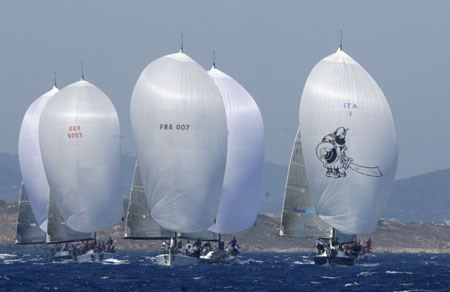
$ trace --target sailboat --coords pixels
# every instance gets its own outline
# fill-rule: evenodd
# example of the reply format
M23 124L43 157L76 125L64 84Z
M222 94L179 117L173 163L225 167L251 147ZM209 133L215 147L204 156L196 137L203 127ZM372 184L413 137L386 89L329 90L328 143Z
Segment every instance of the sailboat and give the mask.
M76 232L85 233L91 233L103 230L119 222L122 216L122 198L118 192L120 147L119 122L114 106L106 95L101 90L82 78L82 80L68 85L52 97L42 111L39 123L39 142L41 150L43 164L55 205L65 225ZM98 261L112 257L113 253L96 248L76 257L79 262L88 261Z
M331 239L329 244L330 252L325 259L314 258L317 264L327 262L337 257L343 260L343 264L353 264L345 259L345 253L337 240L342 244L344 235L352 236L371 232L375 230L381 213L389 198L391 192L396 170L398 157L398 149L394 124L391 111L383 93L375 81L356 61L343 51L341 46L335 53L321 60L312 70L306 82L301 99L299 117L302 140L302 148L306 173L313 209L303 209L305 213L315 213L314 218L318 218L332 228ZM290 205L285 201L285 207ZM343 235L337 236L338 231Z
M217 215L215 222L208 230L220 235L240 232L254 225L258 214L261 192L264 161L264 129L263 120L258 106L252 97L242 85L228 75L216 68L215 59L212 66L208 73L218 88L224 103L227 121L227 156L224 182ZM232 247L229 254L224 255L221 250L211 251L201 259L212 261L227 261L239 253L237 247Z
M137 152L137 159L151 217L163 228L173 232L171 248L156 257L157 263L163 265L191 264L197 262L176 250L176 233L192 233L206 230L213 224L216 217L224 177L227 143L225 110L219 91L204 69L182 51L164 56L150 63L144 70L137 81L132 95L130 111L133 134Z
M19 162L23 178L20 194L18 213L18 217L16 239L16 244L53 244L88 239L93 235L76 232L65 226L61 218L57 216L58 211L52 202L50 189L44 169L39 141L39 121L43 109L51 98L59 91L56 86L56 81L53 88L34 101L26 111L20 130L18 147ZM59 250L53 249L53 259L67 259L72 257L71 253L68 249L64 250Z

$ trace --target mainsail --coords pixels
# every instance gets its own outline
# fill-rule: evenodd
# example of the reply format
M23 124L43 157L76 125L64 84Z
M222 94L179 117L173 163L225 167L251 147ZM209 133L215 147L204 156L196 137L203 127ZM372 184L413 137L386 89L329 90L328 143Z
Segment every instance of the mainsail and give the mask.
M18 207L18 216L16 236L16 244L42 244L46 242L46 234L38 225L29 202L28 196L23 182L22 182Z
M306 82L300 105L300 127L302 131L304 159L314 207L322 220L345 234L362 234L374 231L383 208L389 199L396 170L398 157L398 148L392 114L385 96L373 78L354 60L339 48L338 51L320 61L312 70Z
M92 232L105 229L119 222L123 214L122 198L118 191L120 155L120 143L119 122L114 106L106 95L96 87L84 80L66 86L52 98L43 109L39 125L39 138L43 161L49 183L56 205L66 224L72 229L79 232Z
M124 239L168 239L174 236L174 232L167 230L162 227L153 219L149 210L141 177L139 164L136 162L129 203L125 220L125 230ZM218 234L208 231L200 231L202 232L190 233L180 233L179 238L194 239L200 238L202 240L218 240Z
M204 69L188 56L181 52L162 57L152 62L144 69L137 82L132 95L130 114L133 133L140 169L148 204L152 217L165 229L180 232L196 232L205 230L213 224L216 217L223 184L227 150L226 119L223 101L217 88Z
M33 102L27 110L23 119L19 136L18 149L19 163L24 183L26 186L29 201L38 225L43 231L47 231L48 199L50 188L47 179L43 163L39 141L39 123L42 111L48 102L59 90L54 86L51 90L47 92Z
M313 208L312 200L305 168L303 155L300 129L299 127L295 139L289 167L285 190L280 232L280 236L303 237L331 237L331 226L322 221L316 213L314 206Z
M131 190L131 193L128 208L125 220L125 230L124 239L165 239L170 238L173 234L173 232L162 228L152 217L149 210L141 177L139 164L136 162Z
M225 108L227 123L228 142L225 174L221 198L215 224L211 226L209 230L223 234L239 232L253 226L257 216L261 194L262 181L264 162L264 128L262 116L256 103L250 94L235 80L221 71L213 67L208 73L220 91Z
M75 241L90 240L94 239L94 233L84 233L78 232L73 230L65 224L63 218L60 214L56 205L52 192L50 192L49 199L49 207L47 235L46 244L68 242Z

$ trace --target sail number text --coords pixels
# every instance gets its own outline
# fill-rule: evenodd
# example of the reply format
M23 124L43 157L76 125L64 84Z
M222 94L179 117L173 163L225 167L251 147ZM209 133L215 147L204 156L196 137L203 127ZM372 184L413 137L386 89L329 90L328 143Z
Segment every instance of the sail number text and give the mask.
M81 130L80 126L69 126L69 132L67 134L68 139L72 139L83 138L83 132L81 132Z
M356 103L345 102L344 105L344 109L350 110L349 111L349 116L352 116L352 112L359 109L358 108L358 107Z
M185 131L189 130L190 125L188 124L175 124L177 125L169 124L160 124L160 130L176 130Z

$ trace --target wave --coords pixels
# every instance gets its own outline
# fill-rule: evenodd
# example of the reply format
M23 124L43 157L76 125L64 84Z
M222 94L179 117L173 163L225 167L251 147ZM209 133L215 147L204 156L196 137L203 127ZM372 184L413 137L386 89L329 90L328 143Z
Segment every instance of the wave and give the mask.
M314 264L314 261L310 260L305 260L303 261L297 261L293 262L293 264L298 265L303 265L308 264L306 265Z
M236 263L243 265L248 264L254 262L252 263L256 263L260 264L265 262L261 260L256 260L251 258L247 260L238 260L238 262Z
M333 280L341 278L342 277L337 277L325 276L321 276L321 278L325 279L329 279Z
M12 257L16 257L16 255L14 254L0 254L0 260L2 260Z
M100 263L110 265L112 265L110 264L115 265L127 264L130 262L127 260L121 260L113 258L108 259L104 260Z
M375 274L377 274L377 272L371 272L367 271L365 272L361 272L358 274L356 275L359 276L369 276Z
M412 272L402 271L387 271L384 273L389 274L408 274L412 275L413 274Z
M351 283L347 283L343 286L346 287L357 286L361 285L361 283L355 282Z

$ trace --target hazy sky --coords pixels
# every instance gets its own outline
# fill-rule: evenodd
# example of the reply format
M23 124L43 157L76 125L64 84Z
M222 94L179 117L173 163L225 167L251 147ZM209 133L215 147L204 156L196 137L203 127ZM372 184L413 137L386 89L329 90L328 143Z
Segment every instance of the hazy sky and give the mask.
M117 110L121 124L123 152L134 153L129 114L130 97L137 78L148 63L161 56L178 51L180 47L180 32L184 33L184 51L208 70L211 66L212 51L216 49L216 60L218 68L235 78L251 93L261 109L265 124L266 144L266 160L287 166L298 123L298 108L305 81L313 66L322 58L334 52L339 44L339 30L344 31L344 49L370 73L384 91L393 112L400 148L400 156L397 177L401 178L443 168L450 168L450 80L450 1L220 1L43 1L15 1L0 1L0 81L2 92L0 110L0 152L17 153L17 143L21 121L28 106L39 96L51 88L55 69L59 88L80 79L80 60L84 61L86 79L102 89L111 99Z

